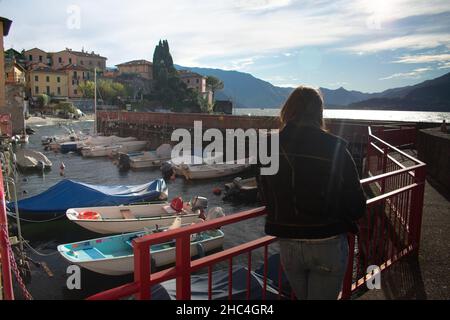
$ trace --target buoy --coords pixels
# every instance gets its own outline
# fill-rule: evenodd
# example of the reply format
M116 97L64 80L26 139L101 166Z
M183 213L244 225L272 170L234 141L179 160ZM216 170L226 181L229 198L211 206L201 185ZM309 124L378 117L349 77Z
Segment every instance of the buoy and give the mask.
M64 170L65 170L65 166L63 162L61 162L60 169L60 176L64 176L65 175Z
M213 194L218 196L221 195L222 191L219 187L213 189Z
M80 218L84 220L96 220L100 219L100 214L98 212L92 211L82 211L79 215Z
M170 205L172 209L178 212L181 212L183 209L183 205L184 207L183 201L181 197L177 197L172 200Z

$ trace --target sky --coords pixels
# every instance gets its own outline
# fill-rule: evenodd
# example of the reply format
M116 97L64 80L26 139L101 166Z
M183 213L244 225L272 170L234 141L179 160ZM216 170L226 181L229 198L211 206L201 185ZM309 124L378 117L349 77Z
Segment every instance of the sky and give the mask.
M279 86L296 86L301 84L334 89L341 87L366 92L377 92L390 88L415 84L450 72L450 0L217 0L168 0L160 1L138 0L0 0L0 15L14 21L9 34L5 39L5 47L19 50L37 47L47 51L59 51L65 48L94 51L108 58L107 65L112 67L120 63L136 59L152 60L154 48L160 39L168 39L175 64L192 67L208 67L246 72Z

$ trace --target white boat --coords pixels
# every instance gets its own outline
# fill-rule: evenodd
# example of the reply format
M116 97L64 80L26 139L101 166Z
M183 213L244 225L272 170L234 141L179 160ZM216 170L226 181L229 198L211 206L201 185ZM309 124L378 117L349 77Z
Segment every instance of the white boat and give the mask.
M111 156L120 152L128 152L139 151L145 148L147 144L147 141L126 141L124 142L119 142L114 144L104 145L98 145L83 147L81 149L81 154L85 157L100 157Z
M238 161L220 163L193 165L182 164L174 166L174 170L176 174L184 177L188 180L195 180L216 178L233 175L240 173L250 168L251 164L249 159L245 159L242 164Z
M185 204L183 211L179 213L172 208L168 202L159 203L140 205L118 206L87 208L71 208L66 211L66 215L69 220L88 230L102 234L108 234L132 232L142 230L145 228L166 227L171 225L175 218L180 217L183 224L187 224L197 222L199 218L200 211L192 210L190 205ZM90 216L84 216L85 212L89 212Z
M16 159L16 163L21 169L26 170L32 170L36 169L43 170L52 168L52 163L45 155L40 152L34 150L26 149L18 149L15 153Z
M134 169L161 167L162 163L171 159L171 153L172 149L171 145L167 144L163 144L154 151L146 151L141 153L133 154L128 154L129 166Z
M135 239L156 232L154 231L144 231L113 236L68 244L58 245L58 252L71 264L75 264L98 273L108 275L121 275L133 273L134 269L133 239ZM192 257L204 254L222 247L224 240L224 233L219 230L212 230L203 232L191 236L190 256ZM152 269L173 264L176 260L175 241L152 245L150 249Z

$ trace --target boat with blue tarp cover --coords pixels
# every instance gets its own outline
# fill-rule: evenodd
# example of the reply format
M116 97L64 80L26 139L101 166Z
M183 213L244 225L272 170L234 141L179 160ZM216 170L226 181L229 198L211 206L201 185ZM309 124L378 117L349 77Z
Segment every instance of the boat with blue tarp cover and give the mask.
M58 183L40 194L24 199L18 201L18 207L21 218L38 221L50 219L60 215L64 215L69 208L77 208L103 206L115 206L166 200L168 196L168 189L164 179L158 179L145 184L128 186L129 185L104 186L106 185L93 185L66 179ZM8 210L13 213L15 212L15 203L10 201L7 205Z

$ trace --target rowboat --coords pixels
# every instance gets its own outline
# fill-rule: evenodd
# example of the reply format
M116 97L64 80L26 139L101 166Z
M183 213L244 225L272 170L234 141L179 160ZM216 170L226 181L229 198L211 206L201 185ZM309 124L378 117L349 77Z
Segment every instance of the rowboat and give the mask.
M171 145L167 144L163 144L154 151L146 151L138 153L129 153L125 155L120 154L119 161L119 165L120 169L125 169L129 168L136 169L150 168L159 167L166 161L171 160L171 153L172 149Z
M58 245L58 251L69 263L74 264L100 274L111 275L121 275L133 273L134 269L133 240L146 235L154 233L157 230L143 231L107 237L67 244ZM224 233L219 230L208 230L191 236L190 257L200 256L223 246L224 238ZM176 259L175 246L175 241L160 243L150 246L151 262L152 269L169 265L174 263Z
M195 180L216 178L233 175L240 173L250 168L251 164L249 159L245 159L242 164L240 161L236 161L221 163L217 163L196 165L192 165L182 164L174 166L175 170L174 170L177 175L184 176L188 180Z
M147 144L147 141L126 141L124 142L120 142L116 144L104 145L100 145L84 147L81 148L81 152L84 157L100 157L111 156L116 153L121 152L130 152L139 151L145 148Z
M26 149L18 149L15 154L16 156L16 163L20 169L25 170L44 170L52 168L52 163L45 155L40 152L34 150Z
M83 208L72 208L67 210L66 215L69 220L88 230L102 234L108 234L132 232L138 231L145 228L166 227L171 225L175 218L180 218L183 224L189 224L197 221L199 218L200 211L194 210L189 204L185 204L183 210L179 213L171 207L170 203L165 202L158 203L138 205ZM83 213L90 212L90 215L85 217Z

